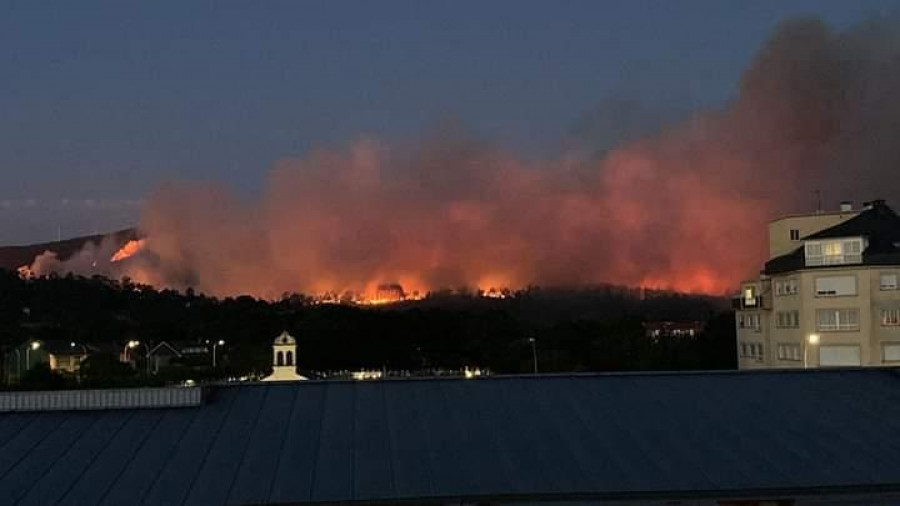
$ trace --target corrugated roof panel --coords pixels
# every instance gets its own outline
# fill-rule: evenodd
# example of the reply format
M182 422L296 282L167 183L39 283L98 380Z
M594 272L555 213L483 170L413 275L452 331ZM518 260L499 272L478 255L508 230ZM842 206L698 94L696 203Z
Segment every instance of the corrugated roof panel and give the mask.
M512 434L504 424L502 384L495 382L486 382L482 385L476 385L471 381L445 382L442 389L445 396L445 406L450 412L450 418L455 421L458 428L464 428L466 444L461 446L460 461L454 463L469 470L477 478L469 481L469 491L473 494L482 495L487 490L501 489L516 493L523 492L522 482L516 474L522 471L517 469L515 458L503 444L505 439L522 437L522 434ZM522 409L519 415L525 417L529 415Z
M0 416L0 449L1 451L4 444L12 438L33 419L33 416L28 414L9 414L7 415Z
M59 458L52 461L50 469L38 480L34 481L31 487L21 500L20 505L39 505L56 504L65 494L71 486L75 484L95 457L99 455L109 442L118 432L131 415L126 412L106 412L98 418L79 438L75 439L70 447Z
M433 495L433 482L431 461L433 457L429 442L428 432L422 419L422 406L410 393L414 385L410 384L405 388L386 388L382 389L385 416L387 421L392 477L392 483L396 490L398 497L428 497Z
M143 503L151 505L166 504L182 504L194 482L223 425L228 417L233 403L244 394L240 389L222 389L216 393L216 401L200 409L174 410L170 411L154 432L145 446L159 445L152 453L150 459L134 468L135 480L142 473L153 478L145 478L146 483L141 488L141 495L144 499ZM127 495L110 495L107 502L111 505L120 504L127 499ZM163 459L161 467L158 462L159 457ZM127 494L128 486L121 493ZM144 453L143 449L138 453L139 457Z
M236 399L216 437L215 441L211 447L184 503L185 505L224 504L227 500L231 486L247 450L251 434L260 415L261 408L266 397L271 389L266 387L251 387Z
M316 501L339 501L353 499L354 483L353 475L355 452L353 436L355 423L355 411L356 397L360 386L352 383L335 383L326 385L326 395L322 415L321 429L319 433L320 441L313 478L312 499Z
M237 475L233 481L227 504L258 504L267 501L278 464L278 457L284 443L286 432L289 428L290 416L299 390L291 385L277 385L269 388L269 392L259 413L259 417L253 431L249 435L249 441Z
M478 482L482 474L475 466L491 464L488 462L480 463L467 457L465 449L476 443L478 438L474 427L464 427L460 419L459 411L468 409L469 405L450 405L445 381L437 381L432 384L425 382L417 382L410 384L406 390L420 409L422 423L426 430L426 439L429 449L427 459L423 457L423 465L428 465L432 471L428 474L434 479L433 489L435 496L445 496L452 495L454 491L465 491L470 492L478 489Z
M45 438L60 424L68 417L63 414L57 414L53 416L45 415L31 419L23 426L13 426L9 428L11 435L0 449L0 485L5 481L5 476L16 466ZM14 417L18 418L23 415L2 415L2 417Z
M159 422L163 418L164 411L143 411L139 412L127 412L130 417L98 456L88 465L79 479L68 491L59 503L60 506L71 506L99 504L102 499L113 485Z
M184 430L198 414L198 410L184 409L166 410L164 416L136 450L131 459L121 471L118 477L101 502L111 506L130 503L134 504L150 490L160 473L169 469L168 464ZM146 416L145 412L136 413L136 418Z
M371 382L313 382L222 387L200 408L0 416L0 498L22 498L24 503L105 504L236 504L278 502L460 498L597 494L784 489L848 485L900 486L900 376L891 370L723 374L576 376Z
M501 445L508 446L505 451L511 454L516 465L516 475L522 483L518 488L527 490L534 484L544 482L547 486L546 491L550 493L562 490L577 490L585 487L587 478L578 462L574 459L550 459L546 457L562 453L572 455L561 435L568 428L559 424L559 416L563 410L555 408L552 413L545 412L545 403L540 390L543 384L539 381L524 381L516 383L510 382L502 384L498 390L503 410L502 432L508 437L507 441L501 440ZM532 461L540 464L535 466L528 465Z
M27 453L9 472L5 474L0 482L0 498L8 498L10 503L15 503L31 488L35 481L40 479L60 456L73 445L90 426L97 422L97 418L86 414L74 414L69 416Z
M272 482L269 500L273 503L310 500L315 472L315 467L320 446L320 432L322 427L324 406L326 401L327 386L323 383L310 383L302 385L291 385L298 391L291 410L290 417L282 448L277 457L278 464Z
M353 434L354 454L354 496L381 499L396 497L393 473L393 466L390 429L388 425L389 420L386 414L385 391L386 384L382 382L373 382L365 385L361 385L355 408L356 421Z

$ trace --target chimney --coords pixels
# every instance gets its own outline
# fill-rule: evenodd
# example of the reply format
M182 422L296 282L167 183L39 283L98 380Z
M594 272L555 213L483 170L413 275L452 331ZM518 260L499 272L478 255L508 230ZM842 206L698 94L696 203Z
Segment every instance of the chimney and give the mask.
M853 210L853 206L852 201L842 201L840 204L840 211L843 212L852 212Z

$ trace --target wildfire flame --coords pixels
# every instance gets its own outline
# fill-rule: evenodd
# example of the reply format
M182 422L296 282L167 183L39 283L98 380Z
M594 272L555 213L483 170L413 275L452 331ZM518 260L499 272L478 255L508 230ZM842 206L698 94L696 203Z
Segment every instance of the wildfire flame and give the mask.
M118 262L130 258L142 250L146 244L146 239L140 239L136 240L130 240L112 255L110 259L111 262Z

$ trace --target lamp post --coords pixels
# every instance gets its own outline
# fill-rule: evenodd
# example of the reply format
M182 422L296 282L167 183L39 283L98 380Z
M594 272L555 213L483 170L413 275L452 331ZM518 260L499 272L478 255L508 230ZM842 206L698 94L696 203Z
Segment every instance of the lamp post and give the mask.
M216 358L216 350L217 346L223 346L226 344L225 341L221 339L217 341L212 343L212 368L215 369L217 365ZM207 339L207 344L209 344L209 342Z
M26 371L30 369L30 351L35 350L35 351L39 349L41 345L40 341L35 340L30 342L26 349Z
M804 369L808 368L808 349L809 345L813 345L813 346L818 344L820 340L820 336L817 334L810 334L807 338L804 344Z
M124 355L127 362L127 358L128 360L127 350L136 348L139 346L143 345L146 353L145 357L146 373L149 378L150 372L150 362L149 358L150 352L149 348L147 344L137 340L129 340L124 349Z
M532 337L528 339L531 345L533 354L533 372L535 375L538 374L538 365L536 349L536 339Z

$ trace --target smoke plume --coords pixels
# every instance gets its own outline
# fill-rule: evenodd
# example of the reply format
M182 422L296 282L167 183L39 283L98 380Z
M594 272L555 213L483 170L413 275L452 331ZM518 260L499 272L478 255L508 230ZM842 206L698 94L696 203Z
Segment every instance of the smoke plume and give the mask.
M899 197L896 170L900 156L900 40L894 20L876 20L846 32L835 32L816 19L797 19L780 25L741 78L737 97L723 109L699 113L652 136L586 157L562 156L559 160L529 161L462 135L443 133L425 139L412 148L385 145L374 139L360 139L344 149L316 151L301 159L287 159L276 163L261 201L247 204L215 185L177 183L164 186L148 199L139 228L147 240L142 252L112 268L113 272L156 285L195 289L219 295L245 293L274 298L285 292L355 291L370 294L378 283L400 282L407 291L454 287L519 287L531 284L568 285L602 282L670 288L683 291L719 293L733 289L741 278L752 276L764 260L766 222L779 213L810 210L811 192L820 189L828 201Z

